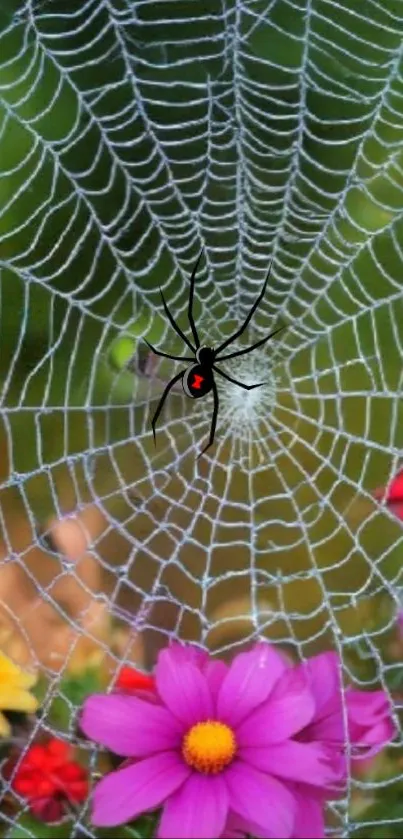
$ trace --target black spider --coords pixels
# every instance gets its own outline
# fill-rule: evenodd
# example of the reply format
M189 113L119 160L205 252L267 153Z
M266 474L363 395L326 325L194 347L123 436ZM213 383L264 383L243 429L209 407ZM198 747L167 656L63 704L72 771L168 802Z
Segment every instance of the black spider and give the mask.
M266 382L249 385L238 381L222 371L215 365L215 361L225 361L248 353L262 345L286 327L282 326L250 347L219 357L220 353L243 333L264 296L271 269L270 265L262 290L247 317L244 323L236 333L227 339L216 349L207 346L201 347L192 312L195 279L196 273L202 255L201 251L190 278L190 290L188 310L188 319L196 346L192 345L175 321L168 308L162 290L160 289L163 305L167 316L173 328L193 353L195 357L179 357L165 353L154 348L149 342L145 341L150 349L157 355L173 360L193 362L187 370L180 371L168 384L163 393L152 421L153 436L156 442L155 427L168 393L178 380L182 378L182 386L186 395L192 398L201 398L205 396L212 390L214 399L214 408L210 431L209 441L198 457L202 455L213 444L219 406L219 399L214 376L214 372L231 382L245 389L249 390L262 386Z

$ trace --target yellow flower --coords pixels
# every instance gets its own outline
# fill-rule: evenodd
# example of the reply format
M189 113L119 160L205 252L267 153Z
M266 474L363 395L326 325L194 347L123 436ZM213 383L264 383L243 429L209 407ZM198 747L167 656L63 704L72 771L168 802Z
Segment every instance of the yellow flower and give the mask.
M38 701L29 691L33 686L37 680L37 676L28 672L23 670L1 652L0 653L0 737L10 735L10 727L8 722L1 710L18 711L32 713L36 711L39 705Z

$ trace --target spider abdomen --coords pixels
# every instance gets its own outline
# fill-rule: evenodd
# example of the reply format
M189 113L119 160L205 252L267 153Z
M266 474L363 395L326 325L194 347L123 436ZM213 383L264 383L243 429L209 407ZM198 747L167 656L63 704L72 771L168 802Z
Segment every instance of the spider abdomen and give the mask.
M182 378L182 384L185 394L192 398L200 398L206 395L212 389L213 383L213 374L210 368L200 364L194 364L185 372Z

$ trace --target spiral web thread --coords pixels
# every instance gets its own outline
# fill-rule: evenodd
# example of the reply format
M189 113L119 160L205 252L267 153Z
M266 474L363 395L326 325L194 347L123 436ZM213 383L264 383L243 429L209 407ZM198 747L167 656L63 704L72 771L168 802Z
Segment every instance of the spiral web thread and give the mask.
M385 638L392 628L399 595L401 528L389 510L374 501L373 490L386 483L401 465L402 266L403 12L392 0L356 5L318 0L265 2L221 0L203 4L117 0L65 4L57 0L5 7L0 43L1 155L0 263L1 431L7 466L2 475L3 572L15 567L38 592L27 613L14 613L13 598L4 605L35 658L28 617L44 605L69 626L72 656L80 637L91 636L88 609L100 606L145 643L145 667L170 636L188 639L225 653L260 635L280 643L299 659L332 645L340 653L347 678L353 675L362 687L386 686ZM154 448L150 424L164 385L182 367L144 355L143 336L167 352L187 354L164 317L159 285L175 318L192 337L186 319L190 274L201 248L205 249L196 281L195 315L202 341L218 345L241 324L259 293L271 258L272 270L265 297L245 337L251 344L281 324L288 327L265 347L221 367L246 383L265 381L265 387L248 392L219 380L220 410L215 443L204 458L196 459L208 436L213 400L190 401L178 389L166 401ZM37 524L94 507L104 518L95 535L88 526L89 557L106 577L96 587L85 577L83 563L55 552ZM329 830L350 835L353 781L345 798L334 806ZM110 362L111 350L125 337L135 341L132 361L119 369ZM85 606L66 617L62 594L76 577ZM23 537L19 541L12 526L7 499L17 499ZM59 689L69 658L52 678L45 706ZM91 835L78 815L73 835ZM49 563L43 577L36 571L35 556Z

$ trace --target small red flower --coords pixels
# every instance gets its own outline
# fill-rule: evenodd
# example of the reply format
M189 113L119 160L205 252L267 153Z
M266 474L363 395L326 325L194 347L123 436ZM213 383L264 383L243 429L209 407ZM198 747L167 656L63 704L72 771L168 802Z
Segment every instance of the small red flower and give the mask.
M73 758L73 748L66 743L55 738L50 738L45 744L33 744L18 763L14 760L6 769L5 774L10 779L15 769L10 785L14 791L27 800L31 812L42 821L48 823L61 821L68 811L67 804L81 804L88 798L89 788L86 770L77 762Z
M398 519L403 520L403 471L401 469L386 487L378 487L373 493L374 498L382 503L389 508L390 511L395 514Z
M153 676L144 674L132 667L128 666L123 666L120 671L115 684L116 689L130 693L132 692L145 690L155 692L155 679Z

